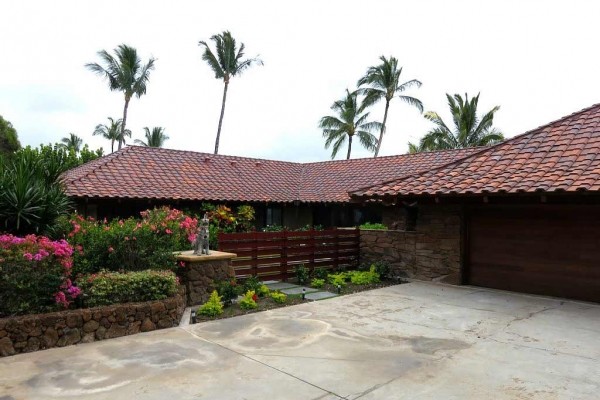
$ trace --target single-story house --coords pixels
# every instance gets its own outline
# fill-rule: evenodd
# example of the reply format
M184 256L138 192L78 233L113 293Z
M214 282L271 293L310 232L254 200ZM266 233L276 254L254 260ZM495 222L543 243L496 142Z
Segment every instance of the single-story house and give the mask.
M418 279L437 279L457 284L467 284L514 291L600 302L600 104L588 108L441 166L352 192L351 197L357 202L372 202L396 205L384 209L383 221L410 229L366 233L361 236L361 257L368 259L385 258L393 264L397 272Z
M286 226L293 229L308 225L337 226L352 226L365 222L380 222L383 206L379 204L359 204L351 202L349 191L409 174L425 171L465 157L478 149L467 149L382 157L307 163L300 163L229 156L149 147L127 146L121 150L69 171L63 176L67 194L74 200L80 214L103 218L131 216L154 206L167 205L185 209L198 209L202 202L231 205L249 204L255 207L258 229L267 225Z

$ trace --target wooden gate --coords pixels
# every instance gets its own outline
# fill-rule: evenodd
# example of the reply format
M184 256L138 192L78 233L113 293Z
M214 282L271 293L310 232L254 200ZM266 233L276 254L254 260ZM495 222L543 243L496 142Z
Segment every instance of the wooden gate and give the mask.
M243 278L253 275L259 277L263 280L284 280L293 275L295 266L303 265L312 270L318 267L330 269L343 268L353 268L357 266L359 253L359 229L334 229L333 230L317 231L313 230L305 231L258 232L244 233L220 233L218 237L219 251L236 253L237 257L233 259L233 266L236 272L236 277Z

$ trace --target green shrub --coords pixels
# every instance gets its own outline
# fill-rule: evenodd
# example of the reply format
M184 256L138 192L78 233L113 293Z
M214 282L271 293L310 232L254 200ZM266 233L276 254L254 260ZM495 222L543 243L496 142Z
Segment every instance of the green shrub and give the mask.
M74 273L95 273L101 270L120 271L136 271L150 269L175 269L177 265L173 252L190 249L196 234L197 220L187 216L178 210L164 207L141 212L141 219L130 218L125 220L97 221L91 219L85 219L76 215L70 219L71 229L66 238L75 247L74 260Z
M65 240L52 241L42 236L29 235L23 238L5 234L0 236L0 317L16 314L33 313L52 311L63 308L68 308L73 301L81 295L81 289L71 283L72 249Z
M241 309L246 310L256 309L258 307L257 300L258 298L254 291L248 291L243 297L240 301L239 304Z
M230 279L232 280L226 281L222 281L217 284L217 291L220 296L226 305L232 304L232 300L236 300L240 293L242 293L242 289L236 282L235 278Z
M328 275L328 279L329 283L337 287L345 287L346 285L347 276L346 273L340 273L336 274L330 274Z
M318 267L314 269L313 273L313 277L316 278L326 280L329 272L327 271L329 270L323 267Z
M311 282L311 287L316 288L321 288L325 285L325 281L324 279L314 278L313 279Z
M272 292L271 291L270 296L273 300L275 303L282 304L286 302L287 298L287 297L284 293L278 292Z
M299 284L304 285L308 284L310 277L310 272L308 268L303 265L305 264L300 264L294 268L295 275L297 280Z
M377 273L378 273L380 277L388 277L391 269L389 263L388 263L384 261L378 261L371 264L370 269L374 268Z
M256 292L257 293L259 297L265 297L269 296L270 292L270 290L266 285L262 284L258 289Z
M352 284L360 285L364 285L376 283L380 282L380 276L376 271L374 266L372 266L369 271L353 271L348 273L350 280Z
M367 222L359 226L360 229L371 230L386 230L388 229L387 226L381 223L371 223Z
M118 303L139 302L164 299L175 295L177 291L177 276L171 271L161 271L148 270L144 271L128 272L124 273L104 271L98 273L85 276L79 282L80 286L85 294L85 305L89 307L107 305Z
M221 298L218 294L216 290L213 290L210 297L208 301L198 308L198 314L204 315L210 317L214 317L219 315L223 313L223 306L221 302Z
M243 284L243 293L250 291L258 292L259 288L262 286L262 282L259 280L258 276L251 276L247 278L246 279Z

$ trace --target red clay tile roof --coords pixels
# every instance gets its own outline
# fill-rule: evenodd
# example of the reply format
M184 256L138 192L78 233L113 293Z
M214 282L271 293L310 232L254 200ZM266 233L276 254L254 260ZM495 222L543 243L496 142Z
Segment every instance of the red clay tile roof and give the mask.
M165 149L129 146L119 151L66 172L63 177L68 196L74 197L203 200L223 201L310 202L349 202L348 192L365 186L436 167L470 155L479 149L471 149L382 157L310 163L298 163L238 157Z
M388 196L455 195L475 194L557 192L600 191L600 104L598 104L488 148L483 149L468 157L428 171L397 179L350 193L355 198L374 198Z

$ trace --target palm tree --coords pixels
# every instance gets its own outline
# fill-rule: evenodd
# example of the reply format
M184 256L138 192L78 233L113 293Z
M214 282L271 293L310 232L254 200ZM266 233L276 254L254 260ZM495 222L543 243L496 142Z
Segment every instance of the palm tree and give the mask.
M335 102L331 107L339 116L326 116L321 118L319 126L323 131L323 135L326 139L325 148L328 148L333 143L331 158L334 159L341 146L348 140L347 160L350 158L353 138L356 135L363 146L370 151L374 151L377 146L377 138L370 132L375 129L380 129L382 124L378 122L366 122L369 116L369 112L365 112L366 104L358 104L358 93L346 91L346 98Z
M499 105L493 108L479 119L477 115L477 110L479 94L470 100L466 93L464 100L458 93L453 96L446 94L453 120L454 126L452 131L436 112L426 112L424 116L435 124L435 127L428 132L420 141L418 147L409 142L409 152L430 151L435 150L452 149L491 145L504 140L503 134L498 130L492 126L495 113L500 109Z
M378 143L373 157L377 157L379 153L386 125L390 101L395 97L406 103L415 107L421 112L423 112L423 106L421 101L413 97L400 94L412 86L421 87L421 82L415 79L400 83L400 78L402 71L402 67L398 68L398 61L394 56L387 59L384 55L379 58L383 62L379 65L369 67L364 76L358 81L359 93L365 95L364 105L370 106L385 98L385 109L383 121L380 131ZM366 85L369 87L360 88Z
M216 79L223 79L224 83L224 87L221 110L216 138L214 154L218 154L220 136L224 114L228 86L231 78L242 73L254 64L263 65L263 61L258 58L243 59L244 55L245 45L241 43L238 50L235 40L229 31L224 31L222 34L213 35L210 39L215 43L216 51L216 56L205 41L199 41L199 45L204 47L204 52L201 58L207 62L213 71Z
M111 91L119 91L123 92L125 101L121 129L121 133L118 143L119 151L124 143L127 118L127 112L130 100L134 95L139 98L146 93L150 73L154 68L155 59L151 57L145 65L142 65L136 49L125 44L121 44L114 50L115 56L111 56L105 49L97 53L105 65L103 66L97 63L89 63L85 66L92 71L108 80Z
M126 140L124 139L127 137L131 137L131 131L128 129L122 130L122 120L120 119L115 120L109 116L110 125L98 124L95 128L93 135L95 136L100 135L104 138L111 141L111 153L114 152L114 145L115 141L125 144Z
M62 137L60 147L64 148L68 150L73 150L76 154L77 152L78 154L81 149L83 142L81 138L76 135L72 133L70 133L68 137Z
M145 142L136 138L135 143L142 146L151 147L155 147L159 148L164 146L165 141L169 139L169 136L165 135L165 128L161 127L154 127L151 131L148 127L144 127L146 141Z

